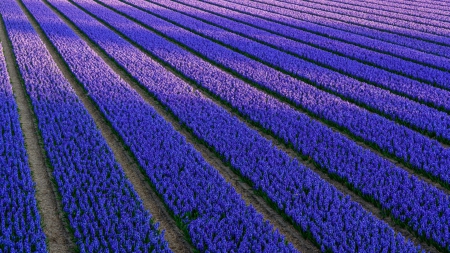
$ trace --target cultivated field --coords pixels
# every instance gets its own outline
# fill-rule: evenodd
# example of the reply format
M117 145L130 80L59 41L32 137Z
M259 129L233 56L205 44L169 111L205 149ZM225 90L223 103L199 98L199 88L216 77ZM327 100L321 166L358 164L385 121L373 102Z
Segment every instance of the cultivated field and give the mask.
M0 0L0 252L422 252L450 252L450 2L432 0L122 0Z

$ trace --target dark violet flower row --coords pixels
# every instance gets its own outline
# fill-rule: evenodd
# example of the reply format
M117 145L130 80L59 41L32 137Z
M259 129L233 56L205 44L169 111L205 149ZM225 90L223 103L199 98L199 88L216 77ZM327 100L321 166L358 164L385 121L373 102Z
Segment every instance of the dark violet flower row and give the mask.
M419 23L417 29L404 28L396 25L397 24L386 24L364 19L321 10L309 7L306 3L299 0L289 0L290 9L267 4L265 3L272 3L272 0L262 0L258 2L250 1L229 0L227 1L238 3L249 7L281 14L285 16L302 19L307 15L309 20L326 24L333 24L337 28L353 30L358 30L360 27L370 29L376 32L388 32L388 33L417 39L443 45L450 46L450 37L446 34L449 31L443 31L434 29L434 33L423 32L419 30Z
M194 245L200 252L230 252L234 250L244 252L296 252L291 244L286 244L283 237L251 207L246 206L244 201L213 167L209 165L193 147L168 123L127 84L66 25L61 19L39 0L23 0L70 68L86 89L88 93L133 153L145 171L148 177L175 216L179 218L187 229ZM194 99L199 95L191 90L177 90L177 83L183 82L154 61L148 60L144 70L147 74L148 81L173 94L172 98L186 104L186 108L192 108L188 106L189 100ZM106 43L112 48L122 46L113 40ZM53 1L54 4L64 5L64 2ZM185 96L176 94L183 92L190 94ZM132 51L125 51L131 57ZM140 237L145 240L145 233Z
M19 120L18 110L13 93L6 67L2 44L0 42L0 212L1 216L0 221L0 252L46 252L45 236L40 225L40 219L35 198L35 191L32 179Z
M187 47L192 49L210 59L223 65L259 85L284 97L318 117L344 128L352 134L376 146L382 150L402 160L406 163L433 176L450 185L450 174L448 170L450 163L450 153L439 142L430 139L408 128L344 101L335 96L320 90L266 66L227 49L181 28L173 28L171 24L152 16L146 16L146 22L157 27L168 27L168 29L160 30L164 34L182 43ZM261 50L240 40L238 36L216 29L201 22L165 8L146 2L134 0L126 0L124 1L135 5L194 30L216 37L220 36L224 41L252 48L252 52L259 55L268 53L267 51ZM174 8L180 9L182 7L174 4Z
M179 19L187 19L190 23L179 23L176 18L181 14L167 15L170 11L146 1L140 1L133 4L140 7L151 6L152 12L165 17L171 16L173 21L184 27L195 30L204 36L218 40L235 49L243 51L257 58L263 51L265 55L269 51L274 52L287 61L296 61L296 57L279 52L235 35L237 34L254 39L259 42L265 43L300 57L304 57L332 69L388 89L400 93L417 100L434 106L438 108L443 108L450 111L450 92L442 89L433 87L412 79L394 74L384 70L366 65L356 61L304 44L237 22L195 8L170 1L152 0L152 1L206 22L212 22L219 27L234 31L229 33L217 27L210 26L191 18L184 17ZM341 52L348 52L370 60L381 61L386 66L396 66L407 70L420 76L432 76L433 69L422 66L409 62L392 60L390 56L363 49L374 55L364 55L364 53L358 52L360 48L334 40L330 43L324 37L322 42L315 42L329 45L334 42L339 43L333 50ZM442 80L448 78L450 83L450 74L438 70ZM269 64L273 62L273 57L267 56L263 61ZM256 48L250 52L246 49L253 46L248 45L255 45L262 48ZM312 39L310 35L305 37ZM251 54L255 52L259 55Z
M336 20L328 20L306 13L295 18L281 15L277 12L273 12L255 8L251 8L244 5L228 1L212 0L199 0L202 2L210 3L215 5L244 13L291 27L302 29L348 42L360 44L365 46L378 48L377 44L386 45L383 50L389 50L389 43L396 44L391 49L397 49L396 46L404 46L403 50L412 49L416 49L423 52L435 54L441 56L450 57L450 53L448 47L425 41L414 38L407 37L392 33L376 30L361 26L355 26ZM377 43L370 43L371 39L381 41Z
M149 59L146 55L129 44L93 19L77 13L76 9L65 6L57 0L50 0L58 8L117 62L122 66L162 103L176 115L182 123L192 130L195 135L218 152L225 161L251 182L256 189L261 191L299 226L304 231L310 233L323 250L330 249L335 252L352 251L356 249L365 250L385 249L389 251L400 251L414 252L418 250L410 241L406 243L401 235L395 235L393 230L356 204L318 176L276 148L255 131L250 129L236 118L231 116L223 109L196 92L192 92L190 86L183 82L170 81L171 75L162 75L157 78L162 82L172 83L171 91L153 82L155 78L146 71ZM203 83L232 85L239 80L230 78L227 74L156 35L148 32L124 18L105 8L90 1L79 0L75 1L99 18L103 19L135 40L151 52L166 60L173 59L181 72L185 73L189 78L198 80ZM113 47L109 46L113 41L121 46Z
M151 215L144 208L140 200L127 179L92 119L54 62L37 34L16 2L12 0L0 1L0 11L5 23L25 86L38 121L38 125L49 161L54 170L53 175L62 198L62 205L74 234L80 252L134 252L138 251L145 252L154 250L164 252L170 252L162 234L157 231L157 225L151 224Z
M195 81L228 103L246 117L271 132L286 143L290 144L303 155L311 157L316 163L330 174L338 177L348 182L354 189L378 204L395 218L407 225L415 232L446 249L450 249L450 201L447 195L433 186L427 184L370 151L359 146L355 143L318 122L282 103L270 96L227 74L175 45L119 15L99 5L81 0L76 0L100 19L104 20L123 34L166 62L187 77ZM147 14L116 0L104 0L104 2L116 10L126 13L143 22L150 22L155 29L163 30L178 29L173 25L160 26ZM234 160L229 156L230 147L224 149L216 144L217 140L210 142L223 156L229 158L234 165ZM203 128L198 133L201 137L209 128ZM199 120L192 120L193 123L199 124ZM267 190L271 189L267 186L260 189ZM202 42L193 38L198 44ZM222 135L215 134L216 139ZM247 159L252 156L248 154Z

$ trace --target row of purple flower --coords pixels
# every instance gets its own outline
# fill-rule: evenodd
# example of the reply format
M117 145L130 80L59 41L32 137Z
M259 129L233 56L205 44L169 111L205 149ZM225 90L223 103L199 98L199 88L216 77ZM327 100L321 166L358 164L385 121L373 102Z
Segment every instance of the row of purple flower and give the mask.
M288 144L290 144L304 156L310 156L323 169L349 183L355 190L372 199L395 218L407 225L422 237L426 238L444 248L448 248L450 232L448 225L450 221L449 199L445 193L411 175L370 151L362 148L352 141L326 127L262 92L212 66L199 58L174 45L127 19L99 5L76 0L85 8L91 11L94 16L104 20L127 37L170 65L178 71L230 105L244 116L268 130ZM207 42L179 27L157 18L120 1L112 0L100 0L105 4L117 11L143 23L153 30L166 35L188 47L195 47L196 51L220 52L218 46ZM227 54L221 54L223 59ZM231 152L229 149L222 152ZM214 146L215 142L208 144Z

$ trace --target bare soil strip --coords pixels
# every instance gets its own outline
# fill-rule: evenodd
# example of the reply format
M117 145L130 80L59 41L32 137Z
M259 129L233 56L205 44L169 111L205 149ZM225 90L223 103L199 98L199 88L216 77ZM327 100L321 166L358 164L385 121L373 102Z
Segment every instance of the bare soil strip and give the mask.
M185 239L183 232L177 226L157 194L153 191L141 169L130 153L124 146L118 135L95 104L89 97L83 86L73 74L68 66L44 33L35 20L31 17L29 12L25 12L32 22L33 27L37 30L39 35L45 44L59 68L74 90L91 116L94 120L102 135L105 139L113 152L116 160L120 165L144 204L145 208L151 212L153 221L159 223L159 230L165 230L164 238L169 244L170 249L175 252L193 252L193 248ZM74 25L68 24L73 29ZM62 21L67 21L63 17ZM47 2L46 4L53 9ZM21 8L25 8L22 4Z
M15 58L11 44L7 36L6 30L2 19L0 19L0 40L2 41L9 75L13 91L18 107L22 131L25 141L26 148L33 180L35 184L36 195L35 195L41 220L41 224L47 240L47 251L56 253L71 252L75 251L76 247L66 226L66 221L64 217L56 186L53 182L51 170L47 162L44 147L43 149L42 139L37 126L37 120L32 109L32 106L24 87L22 78L17 67Z

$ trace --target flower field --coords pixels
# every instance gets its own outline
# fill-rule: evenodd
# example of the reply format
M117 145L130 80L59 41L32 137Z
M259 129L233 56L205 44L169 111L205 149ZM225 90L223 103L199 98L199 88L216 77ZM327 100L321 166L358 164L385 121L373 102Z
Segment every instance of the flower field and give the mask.
M0 10L0 252L450 252L450 2L434 0L348 0L1 0Z

